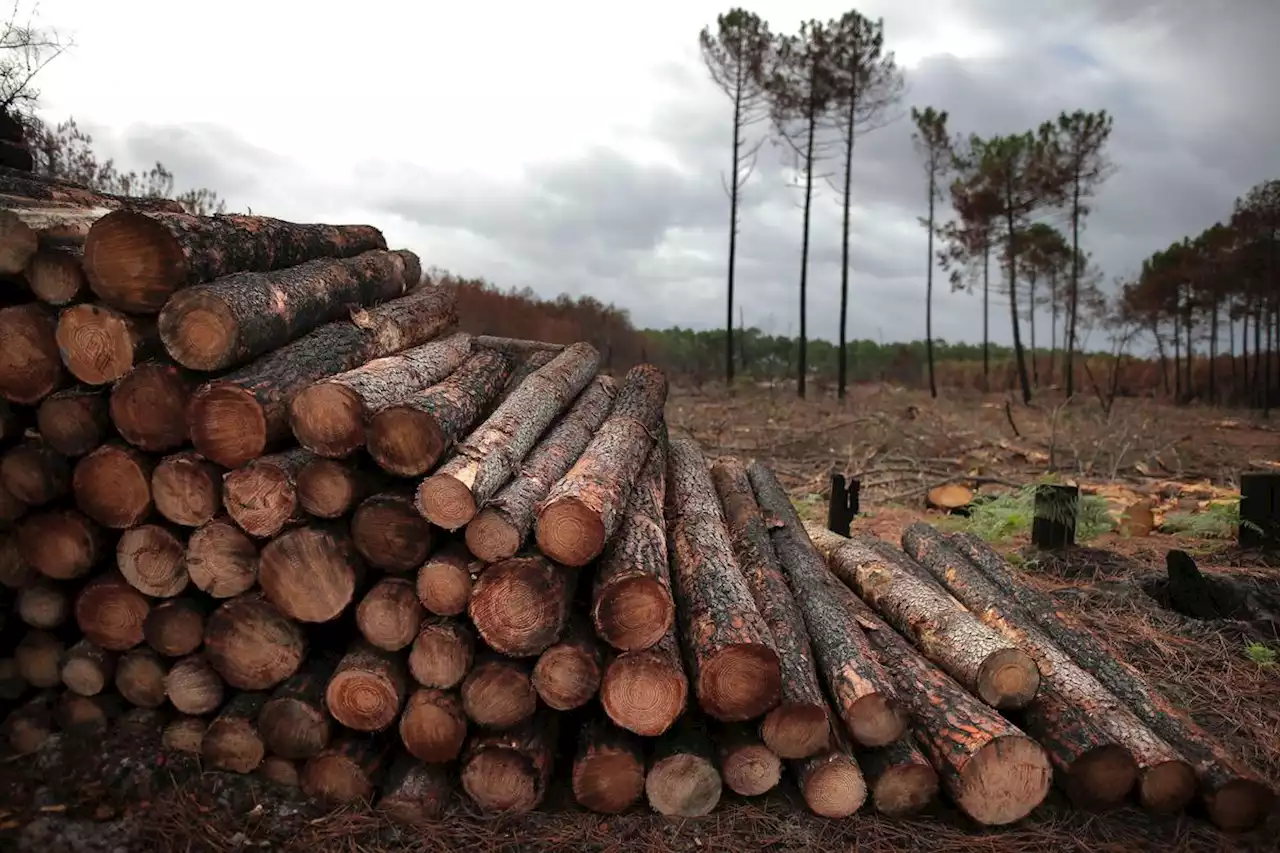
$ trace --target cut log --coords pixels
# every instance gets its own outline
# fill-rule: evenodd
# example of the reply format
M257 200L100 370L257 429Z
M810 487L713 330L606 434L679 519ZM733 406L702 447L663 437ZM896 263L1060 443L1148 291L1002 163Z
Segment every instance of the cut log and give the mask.
M288 759L307 759L317 754L328 746L332 733L332 720L324 705L326 687L335 667L335 661L326 656L317 656L307 660L301 669L278 686L263 707L258 719L258 731L266 746L272 753Z
M42 442L36 439L29 439L5 451L0 463L0 480L10 493L29 506L43 505L67 493L71 484L71 466L66 458Z
M792 504L771 470L756 462L747 471L760 508L767 521L772 547L802 613L818 667L835 710L855 744L865 747L883 746L896 740L905 732L909 717L888 676L875 658L852 608L855 598L850 590L831 574L806 533Z
M386 484L381 478L355 461L335 460L317 456L313 456L298 473L295 485L298 501L305 512L314 517L325 519L335 519L347 514L367 497L373 494Z
M927 507L943 510L948 512L967 507L973 502L974 494L972 490L960 483L944 483L929 490L926 497Z
M511 730L492 732L478 732L469 740L461 765L461 785L468 796L485 811L515 813L527 812L537 807L545 794L552 770L558 726L556 717L544 713Z
M57 318L51 309L38 303L27 303L0 309L0 339L5 343L0 349L0 395L10 402L29 405L36 404L67 382L67 374L59 353L57 337Z
M780 702L762 721L759 732L765 743L779 758L790 759L804 758L826 750L829 744L830 726L827 704L818 681L811 645L802 615L784 578L748 478L745 466L737 459L725 458L716 462L711 469L712 480L722 504L735 557L758 610L768 625L777 649L782 676Z
M655 742L645 782L647 799L653 809L664 816L687 818L706 816L717 806L722 792L722 779L715 765L713 748L703 722L695 715L685 715L678 724Z
M1136 670L1114 654L1094 633L1068 617L1046 596L1019 582L1006 562L980 540L962 534L952 540L1007 597L1027 611L1058 646L1125 704L1160 737L1194 765L1209 816L1221 829L1244 830L1265 820L1273 805L1276 793L1255 773L1159 692Z
M10 589L19 589L39 574L27 561L22 555L19 540L20 535L0 532L0 586Z
M539 548L548 556L564 565L583 566L598 557L621 523L633 485L637 481L661 421L667 393L666 379L655 367L643 363L629 370L619 391L616 404L578 459L538 506L535 533Z
M382 742L364 737L348 737L337 741L308 760L300 776L300 787L307 796L337 804L369 802L373 796L376 784L387 760L388 750Z
M29 407L12 404L6 399L0 398L0 441L9 443L21 437L30 426L32 422Z
M569 624L563 636L540 655L533 669L532 684L544 703L553 710L566 711L583 706L595 696L600 686L603 672L603 659L599 645L585 620L573 619Z
M54 709L54 719L60 729L65 733L82 737L100 737L108 731L111 721L122 713L123 705L119 697L112 694L106 694L87 697L69 691L62 694Z
M8 209L0 211L0 275L11 276L20 274L38 250L39 244L39 233L25 222L17 212Z
M778 655L769 627L760 614L734 556L721 507L699 445L687 435L672 436L669 443L666 504L666 521L678 620L698 703L711 717L724 722L746 721L772 710L780 701L781 673Z
M71 604L66 589L42 576L33 579L18 592L15 604L15 610L22 621L30 627L51 630L65 623L71 612Z
M434 554L419 568L416 580L416 589L420 601L429 612L442 616L452 616L461 614L466 611L475 579L484 568L484 563L473 559L466 549L459 544L450 544Z
M156 464L151 477L151 494L156 510L167 520L175 524L190 527L200 527L212 521L222 506L222 471L193 452L180 452L165 457Z
M446 768L439 765L424 764L408 756L402 756L396 760L388 774L387 781L377 805L378 810L395 822L412 827L421 828L429 826L443 817L453 794L454 786L450 773Z
M351 535L356 548L370 564L385 571L401 574L410 572L421 566L430 552L435 538L431 527L413 507L411 488L406 487L374 495L364 500L354 514L351 523Z
M148 645L164 656L171 657L182 657L196 652L203 643L205 620L205 607L200 601L189 597L181 597L158 602L151 610L144 625L144 637Z
M33 755L55 731L55 727L52 713L57 694L51 691L46 691L37 695L10 713L4 722L3 729L13 751L19 755Z
M598 376L583 391L566 414L547 433L529 453L514 477L467 526L465 536L470 552L486 562L496 562L515 556L533 527L536 516L536 508L557 481L564 476L579 457L611 411L618 386L611 377Z
M105 305L94 303L84 303L64 309L59 316L56 333L56 340L62 360L69 372L80 381L90 385L103 385L120 379L145 360L160 353L160 343L154 320L130 316Z
M285 788L296 789L300 787L300 777L301 769L296 762L276 755L266 755L256 770L256 775L272 783Z
M527 663L489 653L477 657L476 662L463 681L461 691L464 708L467 717L482 727L497 729L511 728L531 718L537 710L537 695L532 685L530 668Z
M216 518L193 531L187 544L186 563L191 581L197 588L215 598L230 598L248 591L256 584L259 568L259 556L257 547L228 517Z
M279 348L321 324L341 318L351 307L372 305L404 295L420 279L420 262L408 251L392 252L377 250L346 258L323 258L268 272L242 272L224 276L207 284L190 287L174 294L159 312L159 329L165 348L175 361L194 370L219 371L243 364L264 353Z
M110 396L110 414L118 432L127 442L148 452L159 453L175 450L188 442L189 433L186 410L195 386L191 377L175 366L157 361L150 361L139 365L115 384Z
M641 742L636 736L612 725L606 720L598 716L593 718L580 730L576 755L572 767L572 790L578 804L594 812L606 814L616 814L624 811L644 795L645 779L645 760Z
M724 783L729 789L742 796L756 796L766 793L776 787L781 778L782 763L779 757L762 741L754 727L741 723L730 723L715 727L713 731L720 772Z
M447 617L430 617L424 621L412 645L408 660L409 672L416 682L425 687L448 689L459 686L471 668L474 657L475 638L471 627L465 622Z
M369 361L429 341L455 322L453 292L436 288L425 288L371 310L356 312L351 322L328 323L289 344L198 388L187 408L193 446L207 459L228 468L238 467L281 443L290 434L288 408L295 394L317 381L357 367Z
M75 606L76 621L84 635L95 644L112 651L125 651L144 641L144 624L150 610L149 600L128 583L119 572L111 572L91 579L79 593Z
M293 529L276 538L262 550L258 576L259 584L269 600L286 615L301 622L324 622L337 618L353 601L356 588L363 575L363 566L349 537L336 527L308 526Z
M414 582L404 578L384 577L373 586L361 601L356 610L356 624L362 635L372 645L387 651L398 651L410 645L418 635L425 613L416 595Z
M376 359L360 367L324 379L300 391L290 403L290 424L299 444L324 457L344 458L365 445L367 437L366 426L369 418L382 409L445 379L467 360L472 352L472 336L460 332L440 340L432 341L397 354Z
M8 490L0 480L0 529L6 528L16 522L26 513L28 506Z
M228 473L223 480L223 502L228 514L246 533L259 538L267 538L275 536L288 525L302 521L305 517L300 508L295 485L297 476L301 469L314 455L300 447L258 458Z
M620 727L646 737L655 737L667 731L686 709L689 685L682 661L679 646L673 625L658 643L646 649L624 652L609 662L602 678L600 690L601 704L611 720Z
M598 352L587 343L576 343L560 353L516 387L483 423L459 445L450 459L418 487L417 503L424 516L436 525L448 530L460 529L509 481L542 434L594 377L600 360Z
M32 293L43 302L58 308L93 298L82 266L82 252L78 247L49 244L40 248L29 260L25 269L25 275Z
M161 733L170 716L165 710L133 707L125 710L117 721L116 731L129 737L146 738L154 738Z
M905 817L922 811L935 800L939 786L938 774L920 748L914 735L910 731L891 744L862 752L857 758L870 788L872 804L876 811L889 817Z
M655 442L629 500L624 518L614 539L608 546L596 569L592 587L592 618L597 634L615 648L623 651L644 649L658 642L674 623L675 608L670 581L664 512L667 450L665 436L660 429L659 440Z
M158 524L146 524L124 530L117 546L117 566L128 583L141 592L152 597L169 598L180 594L190 584L185 562L185 541L176 532Z
M205 765L213 769L245 774L255 769L265 756L265 748L256 726L256 720L267 699L266 694L246 692L237 694L221 710L209 726L202 739L201 755Z
M116 443L109 443L101 446L76 462L72 477L72 487L77 507L94 521L108 528L121 529L140 525L152 511L151 477L154 461L132 447Z
M430 763L442 763L454 760L460 755L467 736L467 719L457 692L440 690L433 688L418 688L409 697L399 721L399 735L407 751L419 760Z
M162 735L161 742L166 749L197 755L201 753L206 732L209 727L208 721L200 717L181 715L167 724L164 728Z
M549 353L553 355L566 349L566 345L535 340L489 335L478 335L475 339L476 346L500 351L509 354L524 357L538 353Z
M14 650L14 656L19 672L26 683L38 689L46 689L58 686L61 682L61 665L66 652L65 644L53 634L43 630L34 629L28 631L18 643Z
M86 639L82 639L68 650L61 669L61 681L70 691L83 696L94 696L106 689L112 682L115 673L116 655L94 644Z
M286 617L259 593L247 593L223 602L207 619L205 633L205 651L217 672L233 687L244 690L263 690L275 687L297 671L305 656L306 646L304 637L298 625Z
M576 570L557 565L540 556L515 557L487 567L475 583L468 606L468 614L478 633L488 646L501 653L515 657L527 657L541 654L559 638L567 624L578 575Z
M483 350L473 354L446 379L401 398L372 415L367 426L367 445L369 453L384 470L400 476L420 476L433 468L459 437L465 434L502 391L511 374L512 359L493 351Z
M327 709L337 722L350 729L365 732L383 731L394 723L403 706L407 691L407 678L403 662L400 658L364 642L357 642L352 645L339 663L328 683L325 695Z
M16 659L11 657L2 657L0 661L0 701L10 701L18 699L23 696L27 689L27 683L18 666Z
M170 703L181 713L196 716L212 713L221 705L225 694L224 682L204 654L195 654L179 660L172 665L165 678L165 690Z
M84 576L97 564L105 549L100 528L87 517L74 510L55 510L25 517L18 528L18 550L23 562L45 576L59 580L68 580Z
M42 401L36 415L36 426L44 441L56 452L69 457L80 456L101 445L109 429L107 398L104 389L82 386L76 386L50 395Z
M264 217L233 215L202 217L187 214L119 210L100 218L90 228L84 242L84 267L94 292L106 302L133 313L156 313L178 289L239 272L262 272L292 267L320 257L353 257L367 251L387 248L382 234L371 226L300 224Z
M117 690L130 704L142 708L158 708L166 701L165 680L168 671L167 664L149 647L139 647L124 653L118 660L115 673L115 685Z

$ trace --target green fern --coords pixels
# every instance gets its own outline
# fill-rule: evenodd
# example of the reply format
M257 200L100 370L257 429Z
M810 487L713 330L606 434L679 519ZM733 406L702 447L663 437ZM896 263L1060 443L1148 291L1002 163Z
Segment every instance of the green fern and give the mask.
M1231 501L1210 503L1205 511L1196 513L1184 512L1171 513L1166 516L1161 526L1161 531L1170 534L1205 539L1234 539L1241 526L1261 534L1261 528L1253 522L1241 519L1239 498Z
M969 517L962 522L963 529L991 542L999 542L1016 535L1030 532L1035 514L1035 495L1039 483L1026 485L1019 490L976 501L971 507ZM1093 495L1081 495L1077 504L1076 521L1076 541L1088 541L1114 529L1115 525L1108 513L1108 505L1106 499Z
M1264 644L1257 642L1248 642L1245 646L1245 655L1256 664L1261 667L1270 667L1275 665L1277 660L1277 651Z

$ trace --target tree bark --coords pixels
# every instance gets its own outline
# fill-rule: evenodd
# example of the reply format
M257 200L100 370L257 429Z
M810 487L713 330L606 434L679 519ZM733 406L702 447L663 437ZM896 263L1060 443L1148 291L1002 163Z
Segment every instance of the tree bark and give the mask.
M19 672L28 684L38 689L56 688L61 682L61 664L66 652L65 644L55 635L47 631L39 629L33 629L26 632L15 648L14 655Z
M417 636L425 613L417 597L413 581L403 578L383 577L365 595L356 609L356 623L360 632L371 645L386 651L398 651L410 645Z
M355 547L366 561L377 568L398 574L406 574L422 566L432 549L436 536L431 526L414 508L412 487L404 486L366 498L360 505L351 520L351 534Z
M470 719L482 727L494 729L511 728L533 717L537 709L537 695L531 683L531 668L527 662L506 658L489 653L478 657L462 684L461 693L465 712Z
M39 303L27 303L0 309L0 340L4 340L4 346L0 348L0 396L13 403L34 405L67 383L68 376L60 356L57 338L57 317L51 309Z
M417 502L424 516L439 527L453 531L466 525L515 473L538 439L595 376L600 361L598 352L587 343L576 343L561 352L516 387L485 421L460 443L451 457L418 487Z
M307 526L293 529L274 539L262 549L258 577L259 584L268 599L285 615L300 622L317 623L336 619L353 601L357 587L364 575L364 567L349 537L338 527Z
M308 514L318 518L335 519L347 514L367 497L386 485L382 478L360 465L358 461L342 461L315 456L306 463L297 476L296 487L299 503Z
M61 669L61 681L70 691L83 696L93 696L99 694L111 684L115 673L116 658L115 654L96 645L89 640L83 638L68 650Z
M214 519L222 505L223 474L221 470L192 452L180 452L162 458L153 469L151 477L151 495L157 511L171 523L194 528L202 527Z
M667 391L666 378L653 365L641 364L629 370L619 391L616 404L578 459L541 502L537 510L536 537L539 548L551 559L568 566L583 566L598 557L621 524L632 488L640 473L662 420Z
M408 684L403 662L400 658L362 641L357 641L349 649L336 668L326 688L325 699L329 713L343 726L360 732L375 732L384 730L394 723L404 703Z
M70 492L72 468L67 458L55 452L42 441L33 438L28 439L6 451L0 461L0 481L9 492L28 506L39 506L48 503Z
M76 621L84 636L99 646L112 651L125 651L143 642L144 636L143 627L150 610L149 600L130 585L119 572L113 571L94 578L81 589L75 604Z
M77 386L50 394L41 402L36 415L36 426L43 440L56 452L69 457L82 456L102 444L109 428L107 398L103 389L84 386Z
M217 599L232 598L250 590L257 581L259 570L259 556L257 546L228 518L223 516L206 523L191 533L186 551L186 566L192 583L200 590Z
M531 811L541 803L549 781L555 755L555 745L558 727L557 718L548 714L531 719L521 726L503 731L476 733L468 742L461 766L461 780L464 792L485 811L519 813Z
M713 747L703 722L695 713L686 716L654 743L645 783L646 795L651 808L664 816L687 818L704 816L713 811L721 798L722 780L715 763Z
M766 522L774 552L788 580L809 635L817 665L837 713L855 742L864 747L884 746L900 737L907 728L907 713L880 664L874 656L853 612L854 595L829 572L804 530L785 492L770 470L757 462L748 467L749 479Z
M578 575L577 570L556 565L540 556L514 558L486 567L473 586L467 612L480 636L491 649L513 657L538 656L559 638L567 624Z
M324 703L326 687L335 667L335 660L322 655L309 658L297 672L277 686L263 707L258 719L258 729L267 747L272 753L288 759L307 759L319 753L329 745L333 729L333 723Z
M151 610L144 624L144 639L151 648L167 657L182 657L196 652L203 643L206 609L202 601L191 597L169 598L156 604Z
M236 695L223 707L207 729L202 739L201 754L204 765L213 769L245 774L255 769L265 757L265 746L257 728L256 721L268 697L264 692L244 692Z
M62 360L72 375L87 385L102 385L121 379L136 366L161 351L158 333L153 319L134 317L98 303L82 303L62 310L57 323L56 339Z
M571 776L574 796L579 805L591 811L604 814L618 814L629 808L643 795L645 783L645 763L641 741L632 734L616 727L600 716L594 716L581 728Z
M454 791L454 784L450 774L446 768L438 765L423 764L407 756L401 756L392 766L377 806L379 811L398 823L420 829L428 827L444 816Z
M408 752L421 761L429 763L444 763L459 757L466 739L468 722L459 695L454 691L445 691L433 688L417 688L408 698L398 726L399 736Z
M77 247L42 242L42 245L27 263L24 273L32 293L41 301L54 307L63 307L93 298L82 265L82 250Z
M832 819L844 819L856 813L866 801L867 785L847 736L841 730L833 730L831 742L828 749L810 757L791 761L789 765L807 806L815 815Z
M557 711L569 711L587 704L599 691L603 670L603 659L598 642L585 620L573 619L563 636L540 655L533 669L531 683L545 705Z
M231 686L244 690L265 690L276 686L298 671L305 656L306 643L300 627L285 616L259 593L247 593L224 601L210 616L206 623L205 651L214 667Z
M229 516L249 535L260 538L269 538L277 535L287 526L303 521L305 517L299 505L295 483L301 468L314 456L302 447L288 450L260 457L228 473L223 480L223 502Z
M168 666L153 649L146 647L137 647L121 655L117 663L114 682L117 690L129 703L140 708L158 708L166 702L165 683Z
M387 764L389 751L382 740L351 736L338 740L308 760L300 777L300 787L307 796L335 804L344 804L371 801L378 781Z
M77 507L87 516L107 528L122 529L140 525L150 514L153 507L151 480L154 463L152 459L129 446L113 442L102 445L78 461L73 470L72 487Z
M597 376L579 396L566 414L546 434L524 459L519 471L476 516L467 526L465 536L470 552L486 562L495 562L515 556L533 527L537 506L580 456L611 411L617 391L617 384L611 377Z
M675 630L674 624L658 643L646 649L625 652L612 659L606 667L600 687L601 704L612 721L620 727L646 737L656 737L667 731L686 710L689 686Z
M416 585L419 600L430 613L441 616L456 616L466 611L475 579L486 565L475 559L458 543L450 543L426 560L418 570Z
M151 361L137 366L114 385L110 399L110 413L117 430L127 442L145 451L159 453L174 450L187 443L190 436L186 409L195 386L191 377L181 369L161 361Z
M781 778L782 762L778 755L765 744L754 727L742 723L720 724L713 729L713 734L720 771L724 784L737 794L744 796L756 796L766 793L776 787Z
M189 585L189 577L185 563L185 542L171 530L161 525L148 524L126 529L117 544L117 566L128 583L146 595L159 598L170 598L179 594Z
M447 617L436 616L426 618L413 642L408 659L409 672L417 683L425 687L448 689L458 686L470 671L474 659L475 637L471 626L463 621Z
M225 694L225 683L204 654L195 654L176 661L165 676L165 692L171 704L181 713L196 716L210 714L222 704Z
M105 550L102 531L94 522L75 510L53 510L26 517L20 524L17 533L19 554L22 561L42 575L58 580L69 580L84 576L97 564Z
M940 784L937 773L924 754L913 734L909 731L895 742L860 754L859 762L869 785L873 807L880 813L890 817L903 817L920 812L934 801Z

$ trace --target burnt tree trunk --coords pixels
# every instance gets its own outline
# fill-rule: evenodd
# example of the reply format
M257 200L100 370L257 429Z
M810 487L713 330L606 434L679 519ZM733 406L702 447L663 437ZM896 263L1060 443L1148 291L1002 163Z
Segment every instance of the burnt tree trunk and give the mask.
M159 336L153 319L130 316L105 305L94 303L84 303L64 309L59 315L56 338L61 357L68 370L80 381L90 385L103 385L120 379L145 360L160 352Z
M303 521L305 517L297 500L296 481L301 468L314 456L302 447L288 450L260 457L228 473L223 480L223 502L229 516L249 535L260 538L274 537L289 525Z
M485 568L474 585L468 606L468 614L480 636L491 649L513 657L527 657L541 654L558 639L566 627L576 586L578 570L554 564L542 556L512 558Z

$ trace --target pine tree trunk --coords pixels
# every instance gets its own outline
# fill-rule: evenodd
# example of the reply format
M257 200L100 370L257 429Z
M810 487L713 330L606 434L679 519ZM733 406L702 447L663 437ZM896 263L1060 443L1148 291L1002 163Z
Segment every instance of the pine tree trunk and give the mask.
M83 269L81 248L50 243L41 246L28 262L24 272L32 293L42 302L57 307L63 307L91 299L92 295Z
M405 578L383 577L365 595L356 609L355 618L358 629L368 643L376 647L391 652L398 651L410 645L417 636L425 613L417 598L413 581Z
M351 536L356 549L369 564L384 571L399 574L407 574L421 567L431 551L438 534L413 506L412 486L404 485L371 496L363 500L351 519Z
M190 437L186 408L195 387L192 377L181 369L161 361L151 361L139 365L117 382L111 391L110 404L111 419L120 435L131 444L145 451L158 453L174 450L187 443Z
M300 787L307 796L335 804L345 804L371 801L377 784L389 761L389 750L383 741L360 736L349 736L336 741L308 760L300 776Z
M399 736L409 754L421 761L429 763L443 763L451 761L459 756L466 740L468 724L459 695L454 691L445 691L434 688L417 688L408 697L398 723Z
M221 710L205 732L202 740L201 755L204 765L212 769L245 774L255 769L265 757L265 746L257 728L256 721L268 697L265 693L246 692L237 694Z
M91 579L81 590L75 602L75 615L77 624L86 638L103 648L112 651L125 651L144 642L143 626L150 609L149 600L135 589L115 570Z
M61 357L68 370L80 381L90 385L102 385L119 380L140 363L161 352L160 340L153 319L131 316L102 304L85 303L62 310L58 320L56 338Z
M401 658L362 641L357 641L350 646L329 680L325 694L325 704L329 712L338 723L352 730L363 732L379 732L392 725L398 716L405 701L408 685L407 675Z
M363 500L389 484L374 471L369 470L355 461L330 459L317 456L309 460L297 475L296 488L299 502L305 512L314 517L332 520L345 515Z
M156 598L169 598L180 594L190 583L185 561L185 539L166 527L154 524L146 524L126 529L117 544L117 567L126 580L143 594Z
M478 732L469 740L461 765L461 783L466 794L484 810L511 814L531 811L540 804L545 794L553 766L558 725L556 716L545 714L514 728L503 731Z
M85 575L95 566L107 551L104 534L97 524L76 510L53 510L25 517L17 529L18 549L21 560L40 574L56 580L71 580Z
M326 622L337 618L353 601L357 587L364 577L364 567L350 539L340 527L316 525L292 529L273 540L262 549L258 577L260 587L272 604L289 618L308 623Z
M62 666L60 675L62 683L71 691L81 696L95 696L109 687L114 677L116 661L115 654L96 645L89 640L83 638L68 650Z
M599 644L585 620L573 618L561 638L541 654L533 669L532 684L544 704L556 711L567 711L584 706L596 695L600 687L603 670L603 658Z
M465 712L470 719L483 728L506 729L517 726L533 717L537 709L537 695L531 681L531 666L526 662L488 653L479 656L462 683L461 692Z
M473 587L468 606L468 615L480 636L491 649L513 657L528 657L541 654L559 638L567 624L578 575L576 570L557 565L540 556L512 558L485 568Z
M277 535L288 526L302 522L305 518L298 501L296 489L296 479L302 468L314 456L302 447L260 457L228 473L223 480L223 502L231 518L249 535L260 538L269 538Z
M120 656L117 663L114 682L117 691L131 704L140 708L159 708L166 700L164 681L168 671L168 664L150 647L137 647Z
M598 716L592 718L580 731L577 750L571 774L574 797L578 804L591 811L604 814L615 814L625 811L644 794L645 780L645 764L642 743L633 734L612 725L604 718Z
M473 664L475 650L475 637L473 629L467 622L449 617L434 616L425 618L412 645L408 659L409 673L420 686L448 689L458 686L466 676Z
M0 395L13 404L34 405L67 383L69 376L61 359L57 338L57 317L51 309L38 302L0 308L0 340L4 340L4 346L0 348Z
M485 562L474 559L459 543L451 543L429 557L417 571L416 588L419 600L430 613L441 616L456 616L465 613L475 580L485 567Z
M836 819L846 818L857 812L865 802L867 794L866 782L847 738L843 732L836 730L833 735L829 748L813 756L788 762L806 804L813 813L821 817Z
M258 719L258 729L269 751L286 759L307 759L319 753L327 747L333 732L333 722L324 704L325 691L336 664L330 657L312 655L297 672L278 685L263 707Z
M36 424L42 438L57 453L70 457L82 456L102 444L108 432L109 424L107 397L103 389L86 386L77 386L51 394L41 402L36 415Z
M226 516L215 518L192 532L188 541L186 556L187 571L193 585L215 599L228 599L249 591L257 581L259 570L259 553L255 544Z
M759 796L775 788L781 779L782 762L778 755L765 744L754 727L744 723L730 723L715 726L712 731L720 773L725 787L742 796Z
M600 687L600 702L612 722L622 728L645 737L656 737L667 731L685 711L688 703L689 684L682 661L674 624L658 643L645 649L623 652L607 663Z
M645 783L646 795L651 808L663 816L686 818L705 816L713 811L720 800L723 784L714 759L714 750L703 721L695 714L688 714L654 743Z
M150 514L153 507L151 484L154 460L131 447L116 443L107 443L77 461L72 475L72 487L77 507L93 520L107 528L122 529L140 525Z
M151 496L158 513L171 523L194 528L202 527L213 520L222 507L223 474L221 470L192 452L186 451L166 456L157 463L151 474ZM192 574L197 586L204 589Z
M424 828L443 817L454 790L454 783L447 769L438 765L423 764L407 756L401 756L392 766L378 804L378 810L398 823L411 827Z
M144 625L144 639L149 646L162 655L175 658L191 654L198 651L203 642L206 613L206 606L202 600L190 597L168 599L158 602L151 610Z
M276 609L261 593L251 592L224 601L209 617L206 624L205 651L215 669L233 687L244 690L263 690L273 688L298 671L305 656L306 642L300 627Z

